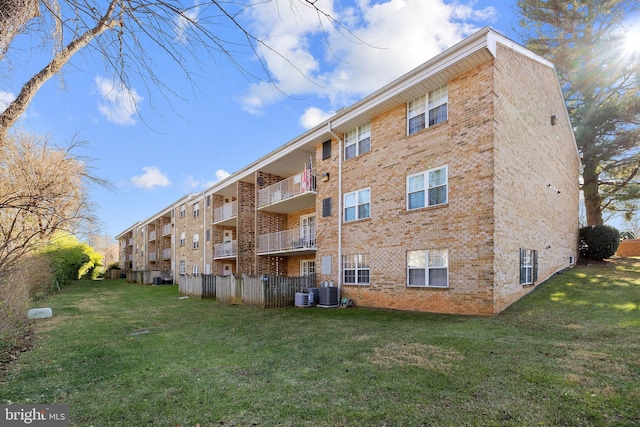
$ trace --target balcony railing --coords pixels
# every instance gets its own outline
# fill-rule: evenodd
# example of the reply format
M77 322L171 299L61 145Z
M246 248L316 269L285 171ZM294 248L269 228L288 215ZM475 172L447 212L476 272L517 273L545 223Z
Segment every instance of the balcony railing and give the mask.
M226 203L222 206L215 209L214 210L213 222L215 223L223 221L237 216L238 206L237 200L230 203Z
M222 258L235 256L237 253L237 240L232 240L232 241L216 244L214 244L214 258Z
M314 171L310 170L305 171L258 191L258 208L283 201L296 196L307 193L316 191L316 181Z
M299 250L304 249L316 249L315 227L303 230L299 229L292 229L274 233L259 235L257 253L267 253Z
M149 255L149 261L155 261L156 259L156 252L150 252Z
M171 257L171 248L167 248L162 250L162 258L165 259L170 259Z
M156 231L154 230L149 233L149 241L154 241L156 238Z
M171 226L172 224L168 223L170 224L167 224L163 225L162 230L162 236L165 236L170 234L171 232Z
M133 246L133 238L129 238L128 241L128 246Z

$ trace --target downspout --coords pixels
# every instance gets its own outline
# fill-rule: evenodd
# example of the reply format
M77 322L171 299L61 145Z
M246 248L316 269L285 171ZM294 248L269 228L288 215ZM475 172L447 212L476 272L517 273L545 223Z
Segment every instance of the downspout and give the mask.
M332 130L331 121L328 121L328 130L330 134L338 140L338 153L339 157L338 164L338 261L338 277L337 281L338 289L338 302L341 302L341 291L342 277L341 273L342 251L342 179L342 139Z
M207 215L207 211L208 207L206 202L207 198L206 193L203 199L204 216L203 214L203 228L204 234L203 239L204 237L203 248L203 274L207 274L207 268L206 270L207 260L207 247L208 243L207 238L207 220L206 222Z

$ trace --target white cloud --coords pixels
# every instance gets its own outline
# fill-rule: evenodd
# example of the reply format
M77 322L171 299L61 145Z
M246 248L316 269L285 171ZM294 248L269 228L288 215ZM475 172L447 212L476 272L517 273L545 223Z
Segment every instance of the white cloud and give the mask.
M316 107L311 107L306 109L304 113L300 119L300 123L305 129L309 129L325 121L329 118L335 113L331 112L327 112L320 109Z
M0 91L0 112L5 110L12 101L15 100L16 96L13 92Z
M137 176L132 176L131 181L136 187L148 189L152 189L155 187L166 187L171 184L167 176L162 173L157 167L143 167L144 174Z
M349 28L352 34L341 32L328 22L319 23L315 9L292 2L262 2L251 10L252 28L258 37L267 41L274 51L263 50L263 59L276 85L264 82L251 85L240 101L245 111L258 113L268 106L279 101L285 96L314 96L329 100L332 109L337 110L376 90L446 49L478 29L474 22L491 20L497 13L495 8L474 9L474 0L469 0L469 4L449 3L442 0L388 0L384 1L358 0L352 7L338 10L339 4L334 0L326 0L320 7ZM309 124L318 111L307 110L300 122Z
M198 23L199 7L199 1L195 0L193 8L183 11L182 14L176 16L175 21L174 31L176 35L174 40L177 42L184 43L189 39L187 34L189 28Z
M133 89L126 88L121 82L114 82L99 76L96 76L95 81L98 91L102 98L98 105L99 112L105 116L107 120L113 123L124 126L133 125L136 123L134 117L137 113L138 109L138 105L144 99Z
M201 189L202 190L210 187L220 181L230 176L230 173L222 169L218 169L215 173L215 176L213 180L199 180L192 176L187 176L183 183L183 185L188 191Z

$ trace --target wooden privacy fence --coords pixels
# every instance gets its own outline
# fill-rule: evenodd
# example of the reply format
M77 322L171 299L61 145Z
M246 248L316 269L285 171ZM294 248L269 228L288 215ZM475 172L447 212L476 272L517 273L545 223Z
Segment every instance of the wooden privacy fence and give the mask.
M204 275L190 276L185 275L180 277L178 285L179 285L179 293L183 295L187 295L200 298L216 298L216 276L205 274Z
M259 308L269 308L293 306L295 302L295 292L301 292L305 288L316 286L314 278L309 276L295 277L289 277L266 274L251 276L243 274L241 278L234 275L224 276L203 275L197 276L181 276L179 282L179 294L202 298L210 298L214 297L220 302L226 304L239 304Z

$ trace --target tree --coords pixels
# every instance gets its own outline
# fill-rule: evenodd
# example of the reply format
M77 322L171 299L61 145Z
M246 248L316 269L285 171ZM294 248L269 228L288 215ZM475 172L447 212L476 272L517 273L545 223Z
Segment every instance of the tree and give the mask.
M640 3L636 0L517 0L517 6L522 18L520 23L524 30L523 38L527 47L555 64L575 133L577 144L583 159L583 185L587 225L603 225L603 213L607 211L632 212L635 201L640 199L639 167L640 162L640 57L623 49L625 32L623 24L625 18L640 10Z
M194 72L184 65L187 57L199 64L202 56L208 54L215 60L220 56L227 58L241 69L247 72L236 58L243 49L248 49L258 59L267 80L272 81L262 55L267 52L278 54L267 42L253 35L242 23L242 16L262 2L229 2L214 0L207 2L196 1L190 5L184 5L181 0L111 0L104 2L89 0L0 0L0 59L18 34L40 30L57 46L50 62L25 83L17 97L0 115L0 144L9 130L23 113L41 86L54 75L58 74L75 54L90 44L101 54L108 68L112 69L115 77L124 87L129 87L129 77L131 73L139 75L147 82L152 82L168 90L158 76L154 66L154 59L147 53L149 44L156 44L188 75ZM316 5L317 0L289 0L289 7L295 9L296 5L304 6L306 13L315 13L322 23L344 28ZM230 35L221 29L235 29ZM53 31L47 31L46 27L53 27Z
M46 137L38 137L22 132L13 132L0 147L0 282L5 277L21 258L40 249L57 232L63 230L75 233L86 221L93 221L92 208L87 196L87 184L98 181L89 174L87 165L83 158L73 154L74 145L64 150L51 145Z

